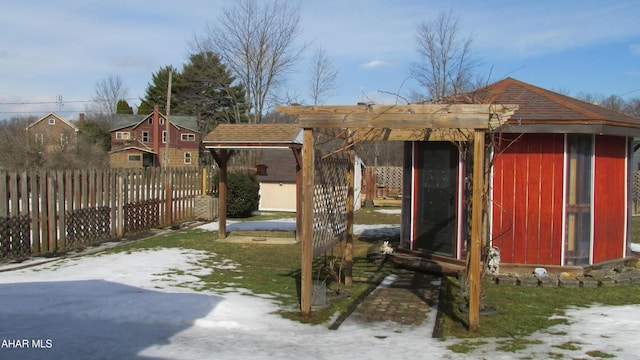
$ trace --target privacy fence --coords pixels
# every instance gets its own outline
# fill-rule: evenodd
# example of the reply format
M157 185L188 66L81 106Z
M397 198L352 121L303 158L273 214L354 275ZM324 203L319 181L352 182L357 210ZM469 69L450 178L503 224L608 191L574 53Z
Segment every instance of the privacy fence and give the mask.
M204 191L214 193L216 189L203 180L203 170L198 168L146 168L142 169L116 169L61 171L28 171L18 172L0 171L0 260L20 260L30 256L64 252L131 234L143 232L156 227L166 227L194 219L194 199Z

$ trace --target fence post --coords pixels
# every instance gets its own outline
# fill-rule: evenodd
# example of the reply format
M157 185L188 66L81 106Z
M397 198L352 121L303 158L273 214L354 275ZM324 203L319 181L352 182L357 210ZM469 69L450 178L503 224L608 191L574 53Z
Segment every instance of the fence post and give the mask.
M118 186L117 192L117 224L116 233L117 237L122 237L124 234L124 214L125 200L126 182L123 175L117 177Z

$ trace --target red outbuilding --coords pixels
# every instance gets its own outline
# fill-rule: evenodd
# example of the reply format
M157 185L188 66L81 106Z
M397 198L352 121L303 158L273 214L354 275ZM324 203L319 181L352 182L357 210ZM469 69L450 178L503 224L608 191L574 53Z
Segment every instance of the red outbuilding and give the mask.
M465 103L518 104L518 108L505 124L488 134L487 168L490 172L487 176L488 215L485 222L488 246L499 249L501 265L525 268L542 266L549 267L586 266L623 258L627 255L630 232L631 159L633 154L633 138L640 135L640 119L513 79L508 78L465 95ZM464 155L464 145L445 141L405 142L403 205L403 219L400 248L442 259L463 260L466 254L467 224L467 206L471 167Z

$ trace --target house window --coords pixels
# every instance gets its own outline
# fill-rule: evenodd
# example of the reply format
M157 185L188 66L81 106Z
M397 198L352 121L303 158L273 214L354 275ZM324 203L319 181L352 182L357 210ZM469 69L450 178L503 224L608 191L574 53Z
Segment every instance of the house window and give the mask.
M591 257L592 231L591 216L592 212L593 168L594 139L592 135L569 134L566 138L566 146L567 150L566 159L567 163L566 190L566 223L564 255L565 265L582 265L589 264Z
M195 134L191 133L186 133L188 134L181 134L181 140L184 141L195 141Z
M139 155L128 155L128 161L131 162L140 162L141 158L141 156Z
M149 132L147 131L143 131L142 133L142 137L141 141L144 143L150 142L149 141Z
M65 146L66 145L69 143L68 135L63 133L64 134L60 134L60 142L61 146Z
M153 123L153 119L151 116L148 120L148 124L152 125Z
M116 132L116 139L121 140L126 140L130 139L130 132Z
M162 133L162 143L166 143L167 141L167 133L168 132L164 131Z
M35 136L35 140L36 144L41 145L45 144L44 143L44 137L42 133L36 133Z
M191 164L192 161L191 154L190 152L185 152L184 155L184 164Z
M159 125L164 125L164 119L165 118L161 117L159 119Z
M55 122L55 118L51 117L49 118L48 119L48 124L51 125L55 125L56 121Z

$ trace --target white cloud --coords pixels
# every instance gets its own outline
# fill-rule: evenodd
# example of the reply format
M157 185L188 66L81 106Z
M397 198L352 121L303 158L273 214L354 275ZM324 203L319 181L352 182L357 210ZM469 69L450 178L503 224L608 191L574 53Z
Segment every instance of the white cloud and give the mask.
M373 60L369 62L361 65L361 67L366 68L375 68L387 66L389 65L389 63L381 60Z

